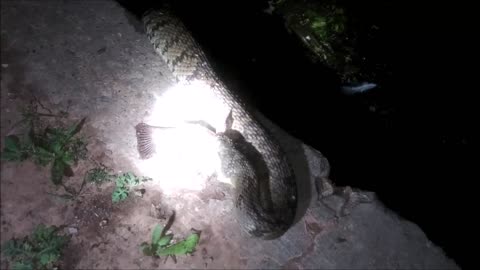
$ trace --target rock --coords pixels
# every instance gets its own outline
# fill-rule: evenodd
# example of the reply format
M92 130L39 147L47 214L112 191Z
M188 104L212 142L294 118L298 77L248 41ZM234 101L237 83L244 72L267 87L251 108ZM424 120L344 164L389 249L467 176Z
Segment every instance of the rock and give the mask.
M103 219L99 224L100 227L103 228L106 226L107 226L108 222L108 220L107 219Z
M135 189L134 191L134 195L139 197L143 197L144 193L145 195L146 190L144 189Z
M72 227L67 227L66 229L65 227L65 231L64 229L65 233L66 233L70 235L74 235L78 233L78 228Z

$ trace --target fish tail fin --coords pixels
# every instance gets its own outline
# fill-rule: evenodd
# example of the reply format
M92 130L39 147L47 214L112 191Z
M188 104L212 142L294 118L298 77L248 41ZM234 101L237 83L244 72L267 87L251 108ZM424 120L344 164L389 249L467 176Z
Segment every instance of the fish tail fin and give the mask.
M136 132L137 144L137 148L141 159L147 159L151 158L156 151L153 139L153 131L154 127L144 123L140 123L135 126Z

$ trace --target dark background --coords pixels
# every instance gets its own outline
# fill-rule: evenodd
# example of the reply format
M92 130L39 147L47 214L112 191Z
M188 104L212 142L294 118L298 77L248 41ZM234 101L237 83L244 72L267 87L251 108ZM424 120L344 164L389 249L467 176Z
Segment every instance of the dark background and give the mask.
M378 37L359 48L363 53L386 64L387 71L380 77L381 86L364 94L353 96L341 95L340 83L335 73L320 64L312 64L298 39L287 31L281 17L262 12L267 6L267 1L175 1L173 7L211 59L214 66L227 85L244 94L269 118L290 133L319 150L329 159L332 169L331 178L337 184L375 191L384 203L403 217L419 225L433 242L441 247L462 266L466 260L462 242L471 238L466 226L472 214L467 209L471 203L467 190L474 189L473 162L473 128L475 121L473 92L475 88L467 83L474 70L464 63L474 60L466 52L470 43L463 42L469 21L468 8L464 6L434 5L403 1L386 1L374 0L344 2L361 18L375 22L381 28ZM132 1L118 0L136 16L161 1Z

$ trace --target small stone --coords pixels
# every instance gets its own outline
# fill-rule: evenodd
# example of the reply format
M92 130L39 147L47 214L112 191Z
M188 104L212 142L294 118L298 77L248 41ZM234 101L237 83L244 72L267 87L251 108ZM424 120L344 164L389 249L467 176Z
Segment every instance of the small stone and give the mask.
M10 65L7 64L1 64L2 68L6 68Z
M108 220L107 219L103 219L100 223L101 224L99 224L101 228L105 227L108 223Z
M318 194L318 200L333 195L334 191L335 191L335 187L329 178L317 178L315 182L315 186L317 190L316 190Z
M100 48L98 51L97 49L97 54L101 54L105 52L106 51L106 47L104 47Z
M342 237L338 237L337 240L338 243L342 243L347 241L347 239Z
M107 96L102 96L99 98L101 102L111 102L111 98Z
M64 231L66 234L73 235L78 233L78 228L71 226L73 227L68 227L64 228Z
M143 196L146 191L145 189L138 189L134 190L134 195L139 197L143 197Z

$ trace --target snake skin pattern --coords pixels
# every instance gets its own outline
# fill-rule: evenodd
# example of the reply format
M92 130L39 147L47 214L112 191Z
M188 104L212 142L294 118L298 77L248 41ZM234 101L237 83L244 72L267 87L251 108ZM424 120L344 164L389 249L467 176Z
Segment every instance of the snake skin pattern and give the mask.
M266 239L276 238L285 233L292 224L296 213L297 201L297 189L294 174L283 150L267 129L255 118L256 111L252 109L237 95L228 89L216 75L200 47L193 38L183 23L168 10L150 10L143 15L143 21L147 35L153 45L155 50L166 63L178 82L188 83L199 79L211 86L215 95L223 101L231 111L230 116L234 123L231 128L218 135L218 139L222 142L219 154L222 160L222 167L225 175L233 180L235 195L235 206L237 214L237 218L245 231L251 236Z

